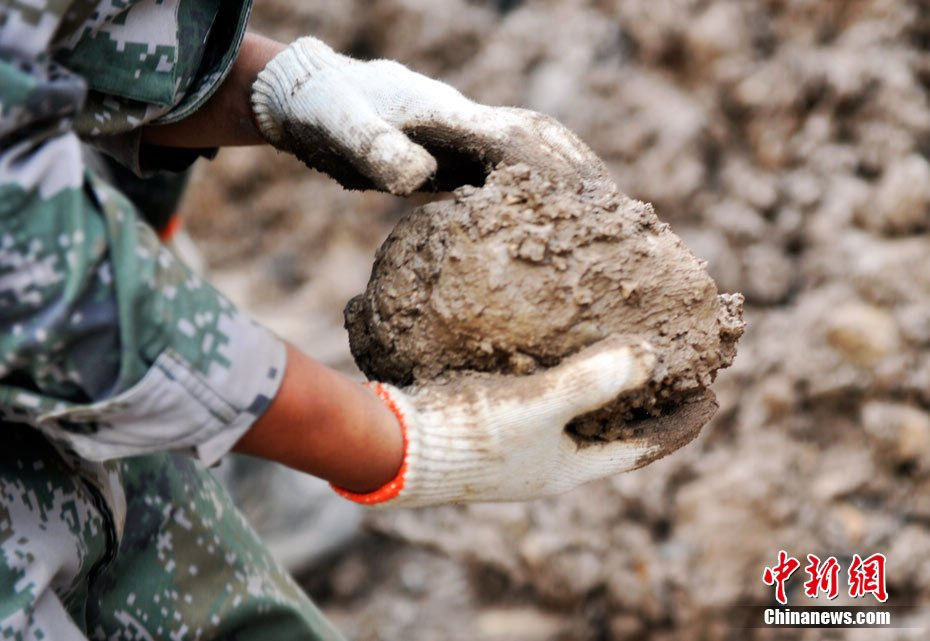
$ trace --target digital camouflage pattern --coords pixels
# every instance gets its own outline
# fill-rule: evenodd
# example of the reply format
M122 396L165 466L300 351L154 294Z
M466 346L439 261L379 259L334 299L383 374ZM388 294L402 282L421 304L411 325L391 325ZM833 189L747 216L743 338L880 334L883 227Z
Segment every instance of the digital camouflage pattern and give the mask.
M280 569L212 475L187 457L164 454L125 459L117 463L126 494L125 528L114 521L93 485L78 477L39 434L27 426L5 425L5 447L0 453L0 639L61 641L214 640L245 641L324 639L342 639L284 571ZM125 530L117 543L117 530Z
M81 159L80 136L103 148L137 171L158 169L141 154L138 126L180 119L202 105L229 70L244 31L250 4L202 0L42 1L0 0L0 432L5 446L0 454L0 639L179 639L338 638L283 572L277 568L220 489L195 461L168 452L185 452L209 465L225 454L268 405L283 377L285 354L282 342L246 316L166 250L124 197L85 168ZM189 163L196 153L158 154L158 162L175 169Z

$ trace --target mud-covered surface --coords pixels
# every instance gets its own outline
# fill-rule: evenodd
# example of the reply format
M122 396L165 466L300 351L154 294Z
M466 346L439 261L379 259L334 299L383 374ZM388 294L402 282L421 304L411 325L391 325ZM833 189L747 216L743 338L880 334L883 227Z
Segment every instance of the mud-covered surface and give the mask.
M905 0L755 0L466 2L453 0L328 0L300 3L258 2L253 26L284 38L310 32L355 55L386 55L448 80L477 100L542 109L565 122L603 158L621 191L654 207L709 269L721 292L745 292L747 327L734 362L713 384L721 409L695 442L649 467L553 499L526 504L447 507L370 515L371 539L306 577L321 605L352 639L402 639L925 639L927 630L745 630L734 606L773 600L761 574L783 548L804 562L806 554L835 555L846 571L853 554L886 553L890 600L919 606L913 625L930 626L930 200L929 20L925 3ZM327 362L352 370L342 316L345 302L365 288L375 251L410 204L382 195L346 193L272 150L228 150L202 171L187 206L220 286L232 291L264 320ZM803 568L789 584L791 604L802 604Z
M647 204L625 197L608 178L586 188L545 176L527 164L498 167L480 187L465 186L449 199L427 205L405 215L379 250L366 292L352 299L346 309L346 325L355 361L369 378L401 385L424 383L465 371L525 374L560 363L561 359L611 335L621 337L633 344L648 343L657 357L654 375L643 389L626 393L608 406L573 422L573 429L583 436L619 437L624 421L638 416L657 415L709 387L719 369L731 365L743 327L740 295L719 295L704 266Z

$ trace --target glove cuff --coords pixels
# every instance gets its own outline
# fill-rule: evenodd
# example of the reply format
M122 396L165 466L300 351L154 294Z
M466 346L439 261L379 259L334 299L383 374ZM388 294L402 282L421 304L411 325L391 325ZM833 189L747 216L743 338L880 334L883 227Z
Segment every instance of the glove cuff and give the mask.
M333 489L345 498L367 506L392 507L408 507L486 499L489 491L487 458L494 449L489 442L493 435L475 426L455 425L422 417L409 398L400 390L387 384L375 383L372 388L398 418L403 435L404 455L402 464L396 476L380 488L368 494L357 494L333 485Z
M280 57L288 53L289 48L276 55L258 75L251 88L251 104L253 120L261 135L271 144L277 147L283 139L284 132L282 127L283 111L280 95L288 85L282 77L283 73L276 64Z
M260 132L272 145L279 146L284 137L282 125L285 104L293 90L311 80L313 76L327 69L335 67L348 60L318 39L308 36L297 39L270 60L258 75L251 88L251 104L255 122Z

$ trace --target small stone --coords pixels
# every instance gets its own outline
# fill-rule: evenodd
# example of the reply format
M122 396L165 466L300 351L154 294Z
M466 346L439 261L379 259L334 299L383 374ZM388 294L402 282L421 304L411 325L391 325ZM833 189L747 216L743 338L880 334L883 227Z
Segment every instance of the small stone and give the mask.
M483 611L478 615L475 626L481 639L485 639L489 641L534 640L545 640L563 638L561 634L565 632L566 625L560 617L537 609L526 607L518 608L489 608Z
M782 416L790 412L797 402L797 394L792 388L790 381L785 376L771 376L764 379L760 385L760 400L770 417Z
M743 277L741 281L741 287L745 293L747 300L756 304L769 305L781 302L788 296L795 279L795 266L780 248L766 243L758 243L746 248L742 254Z
M833 311L827 321L826 333L828 344L844 356L849 362L864 367L872 367L880 360L898 349L900 341L899 331L893 316L884 309L862 303L849 303Z
M608 624L610 635L610 639L617 641L624 641L628 639L637 639L642 637L645 629L644 623L640 618L630 614L621 614L612 617Z
M401 567L399 574L400 582L403 588L407 593L415 596L424 594L429 587L430 583L430 578L426 569L423 565L414 562L410 562Z
M865 227L891 235L913 233L925 230L930 226L930 165L924 157L917 154L913 154L898 161L886 170L874 191L870 204L860 215L861 221Z
M330 582L333 592L341 598L346 599L353 597L362 590L370 579L368 568L360 557L352 556L341 563L333 570L330 576Z
M864 404L861 416L864 430L882 445L883 452L897 462L915 461L922 459L930 462L930 416L922 410L907 404L875 401Z

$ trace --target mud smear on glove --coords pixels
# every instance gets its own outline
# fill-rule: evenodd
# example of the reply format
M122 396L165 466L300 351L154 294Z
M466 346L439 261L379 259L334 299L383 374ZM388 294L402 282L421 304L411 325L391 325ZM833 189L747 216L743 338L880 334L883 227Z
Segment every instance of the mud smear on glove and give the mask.
M561 180L523 164L496 168L481 188L461 187L451 200L430 204L406 214L380 248L366 292L349 301L345 314L353 357L368 377L401 385L451 376L462 370L524 374L559 363L561 359L609 335L628 335L632 341L646 340L654 347L658 360L652 378L644 388L625 394L604 408L574 420L571 428L580 436L603 439L638 438L637 425L657 423L637 419L668 414L678 407L713 404L709 388L718 370L731 364L742 329L742 295L719 294L705 267L657 217L650 205L624 196L610 180Z

